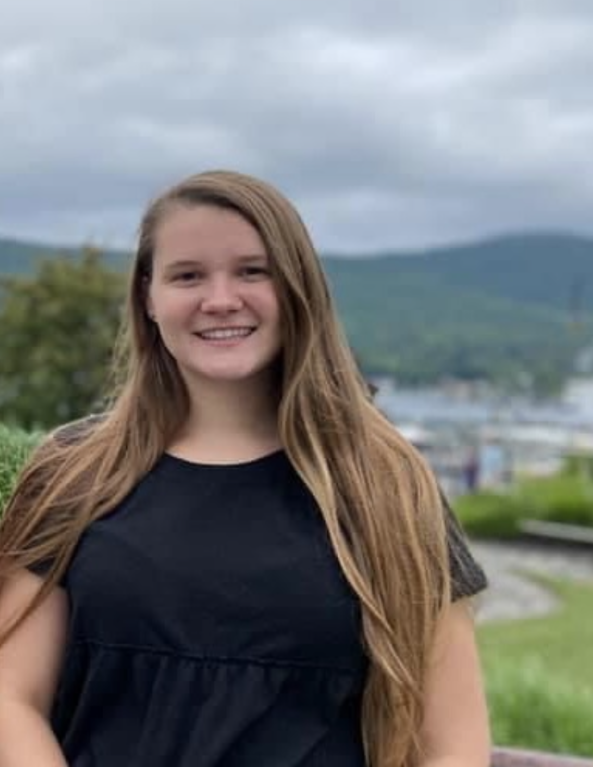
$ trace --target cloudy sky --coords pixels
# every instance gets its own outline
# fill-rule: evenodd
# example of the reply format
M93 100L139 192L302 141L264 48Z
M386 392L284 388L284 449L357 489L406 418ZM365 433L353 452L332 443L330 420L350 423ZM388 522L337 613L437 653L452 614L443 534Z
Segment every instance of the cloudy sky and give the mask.
M108 0L6 0L0 15L0 235L39 240L130 245L145 202L169 183L198 170L226 167L260 175L276 184L297 203L321 250L366 251L392 247L402 249L469 239L511 230L560 229L593 234L593 0L298 0L239 0L235 2Z

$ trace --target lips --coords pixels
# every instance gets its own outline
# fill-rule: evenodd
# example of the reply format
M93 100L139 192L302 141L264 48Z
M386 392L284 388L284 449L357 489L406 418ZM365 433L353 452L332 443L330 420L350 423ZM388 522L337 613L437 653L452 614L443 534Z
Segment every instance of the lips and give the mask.
M215 341L221 341L245 338L249 336L255 331L254 327L243 326L245 327L219 328L212 328L197 332L196 335L204 340Z

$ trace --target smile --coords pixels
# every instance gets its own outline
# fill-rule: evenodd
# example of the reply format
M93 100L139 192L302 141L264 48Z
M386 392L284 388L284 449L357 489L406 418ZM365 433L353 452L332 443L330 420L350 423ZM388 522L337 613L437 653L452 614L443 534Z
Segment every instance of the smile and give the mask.
M201 338L205 340L224 340L247 337L255 331L255 328L251 327L241 327L239 328L217 328L201 331L196 334Z

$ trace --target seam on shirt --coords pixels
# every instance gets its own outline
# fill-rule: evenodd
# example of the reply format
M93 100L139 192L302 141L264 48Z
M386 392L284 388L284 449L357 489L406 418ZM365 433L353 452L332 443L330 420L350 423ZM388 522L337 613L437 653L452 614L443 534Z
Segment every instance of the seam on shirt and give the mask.
M136 652L197 662L206 665L210 664L229 665L251 665L263 667L330 672L357 677L363 669L349 668L342 666L333 666L297 660L284 660L252 657L248 656L236 657L232 656L200 655L181 650L169 650L162 648L134 644L106 642L85 638L78 638L73 642L74 647L79 646L94 646L102 649L127 652Z

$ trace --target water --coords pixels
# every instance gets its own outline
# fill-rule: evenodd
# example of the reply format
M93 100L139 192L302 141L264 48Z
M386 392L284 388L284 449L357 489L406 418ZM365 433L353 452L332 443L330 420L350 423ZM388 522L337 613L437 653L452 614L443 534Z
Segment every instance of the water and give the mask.
M593 428L593 382L588 386L583 382L576 382L568 387L565 397L539 403L524 397L504 397L494 395L473 396L464 391L450 391L439 389L398 389L391 386L385 381L379 381L379 390L376 397L377 404L396 422L408 422L437 425L478 426L486 424L499 423L555 426L567 429Z
M422 450L449 494L456 494L468 488L470 461L475 460L479 467L479 486L496 488L507 486L517 474L548 475L559 469L567 453L582 451L593 453L593 379L570 382L563 397L545 402L534 401L524 397L503 397L491 391L476 392L462 385L445 389L397 389L388 381L378 381L377 404L408 439Z

